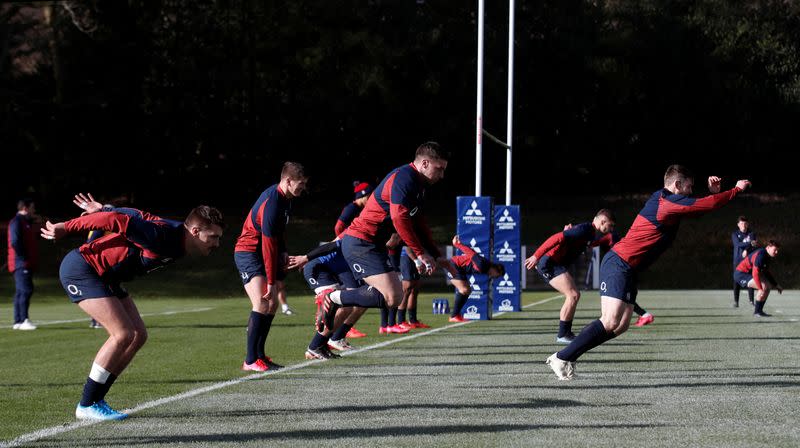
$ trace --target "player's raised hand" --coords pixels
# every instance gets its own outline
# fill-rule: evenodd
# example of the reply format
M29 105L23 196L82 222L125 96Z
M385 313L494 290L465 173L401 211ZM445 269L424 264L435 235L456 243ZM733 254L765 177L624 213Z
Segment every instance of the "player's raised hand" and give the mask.
M538 260L536 256L532 254L532 256L526 259L525 262L525 266L527 270L531 270L535 267Z
M565 225L563 229L565 231L570 229L574 226L570 223L569 223Z
M736 187L743 191L752 186L752 183L748 180L744 179L742 180L738 180L736 184Z
M103 204L97 201L93 197L91 193L79 193L74 196L73 203L80 208L83 209L85 214L90 214L102 210Z
M458 235L455 235L452 240L452 245L454 246L461 245L461 243L460 239Z
M711 193L719 193L721 189L721 183L722 179L720 177L716 176L710 176L708 179L708 188Z
M47 239L51 240L55 240L59 239L65 235L66 233L63 222L61 222L54 224L47 220L44 227L41 228L41 237Z

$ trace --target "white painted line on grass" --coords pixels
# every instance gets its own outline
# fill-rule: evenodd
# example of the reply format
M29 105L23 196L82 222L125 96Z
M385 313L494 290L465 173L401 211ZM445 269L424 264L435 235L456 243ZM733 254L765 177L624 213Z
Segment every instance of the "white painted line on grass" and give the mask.
M188 313L202 312L214 309L214 307L205 307L203 308L197 308L185 310L169 311L157 313L141 313L142 317L166 315L170 315ZM39 326L62 324L66 323L91 322L91 318L81 318L79 319L48 321L36 321L34 325ZM12 328L12 326L2 326L1 328Z
M134 414L151 408L200 395L230 386L237 385L252 380L260 379L266 376L289 372L327 361L328 360L312 360L284 367L283 369L254 374L243 377L214 384L200 388L187 391L179 394L150 401L122 411L128 414ZM43 429L22 435L7 442L0 442L0 448L15 447L41 439L72 431L76 429L101 423L100 421L85 421L75 421L62 425ZM456 323L407 336L402 337L343 353L342 356L349 356L371 350L388 346L403 341L411 340L423 336L434 334L444 330L466 325L477 321L467 321L469 322ZM522 308L528 308L549 302L564 296L558 295L526 305ZM495 316L506 314L506 312L495 313ZM194 312L209 309L204 308L194 310Z

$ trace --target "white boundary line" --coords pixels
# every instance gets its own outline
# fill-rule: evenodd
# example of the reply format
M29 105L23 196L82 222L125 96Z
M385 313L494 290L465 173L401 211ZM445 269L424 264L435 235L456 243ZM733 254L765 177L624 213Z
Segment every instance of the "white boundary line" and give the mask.
M214 307L206 307L202 308L198 308L185 310L168 311L156 313L145 313L139 314L143 317L154 316L169 315L200 312L206 311L214 309ZM54 325L67 323L88 322L92 320L89 318L82 318L78 319L49 321L39 321L35 322L36 326ZM13 327L11 325L0 327L8 329Z
M200 388L187 391L179 394L150 401L122 411L128 414L134 414L144 410L203 394L227 387L262 378L266 376L289 372L327 361L328 360L311 360L288 366L281 369L262 373L253 374L243 377L214 384ZM84 420L74 421L63 425L46 428L22 435L7 442L0 442L0 448L15 447L41 439L72 431L80 428L97 424L103 421L95 421ZM445 330L478 322L473 320L461 323L456 323L433 329L424 332L398 338L343 353L342 356L350 356L360 353L388 346L402 341L406 341L433 334ZM524 309L546 303L565 296L557 295L521 307ZM493 315L499 317L507 312L501 312ZM173 315L178 312L168 312ZM207 310L205 309L198 309L194 311Z

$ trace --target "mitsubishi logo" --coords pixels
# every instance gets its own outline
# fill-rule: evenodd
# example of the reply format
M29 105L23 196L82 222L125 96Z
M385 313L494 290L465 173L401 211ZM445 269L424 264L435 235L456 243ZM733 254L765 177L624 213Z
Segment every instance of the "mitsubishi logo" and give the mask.
M479 285L475 284L476 280L474 276L470 276L469 280L470 286L473 291L481 291L481 289Z
M512 281L508 279L510 278L509 277L508 273L506 273L503 278L504 279L500 281L499 284L500 287L509 286L509 287L514 286Z
M478 206L477 202L473 200L471 204L471 208L467 210L465 216L471 216L473 215L478 216L482 216L482 214L481 210L477 208Z
M498 222L509 222L513 223L514 221L512 217L508 215L510 214L509 213L508 209L504 209L503 214L498 220Z
M499 254L506 254L513 255L514 253L513 249L512 249L507 241L505 241L503 247L500 249Z
M470 241L470 248L476 252L476 253L481 254L482 252L480 248L478 247L477 246L477 242L475 238L472 238Z

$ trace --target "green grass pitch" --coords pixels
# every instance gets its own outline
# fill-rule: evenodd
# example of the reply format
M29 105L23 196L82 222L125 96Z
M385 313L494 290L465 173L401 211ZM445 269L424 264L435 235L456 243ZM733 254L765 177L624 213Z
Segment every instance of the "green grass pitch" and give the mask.
M421 319L435 328L403 335L377 336L377 311L370 311L358 326L371 337L351 341L363 349L335 361L305 362L302 353L311 335L312 297L289 297L297 316L278 315L267 345L267 354L290 368L263 376L241 372L248 305L246 298L194 299L136 299L151 334L147 344L113 388L107 399L115 408L135 410L127 421L76 426L73 413L94 353L104 339L104 331L88 329L88 319L64 298L38 298L31 313L43 325L34 332L10 331L10 304L0 307L0 374L0 445L51 446L299 446L504 446L792 447L800 445L800 291L771 296L765 309L775 317L754 320L744 292L740 309L730 308L730 291L641 291L638 301L656 315L655 324L632 330L581 358L574 382L558 382L543 360L560 347L554 343L561 300L550 292L524 294L524 312L503 314L490 321L450 325L442 315L431 315L431 299L443 294L424 294L419 307ZM576 318L577 330L599 315L598 294L590 291L582 298Z

